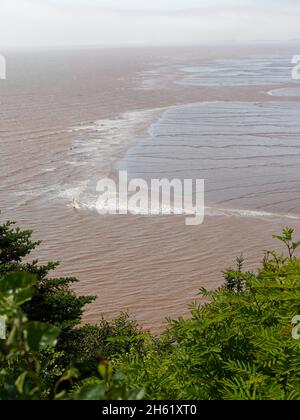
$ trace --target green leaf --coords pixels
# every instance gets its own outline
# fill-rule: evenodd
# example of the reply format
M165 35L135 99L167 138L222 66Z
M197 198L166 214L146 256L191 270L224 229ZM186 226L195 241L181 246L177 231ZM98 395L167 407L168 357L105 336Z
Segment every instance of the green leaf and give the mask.
M300 247L300 241L296 242L293 242L292 244L293 250L295 250Z
M55 386L54 395L55 393L55 400L63 399L64 398L66 394L66 390L62 390L62 391L58 393L58 390L61 384L65 382L69 382L71 385L73 380L79 379L80 375L79 371L75 368L69 368L58 381Z
M26 302L30 301L33 296L34 292L34 291L32 288L29 288L21 290L15 294L14 299L15 303L20 306L21 305L22 305Z
M80 375L79 371L75 368L71 368L67 370L60 379L59 383L61 383L65 381L70 381L74 379L78 379Z
M83 386L83 388L77 393L76 398L78 400L90 400L99 401L104 399L105 395L105 386L102 384L90 384Z
M24 385L26 378L28 374L28 372L26 371L24 372L20 375L16 381L16 386L17 388L19 393L22 394L23 394Z
M31 287L36 284L37 280L35 276L34 275L23 272L18 272L14 273L10 273L4 277L0 278L0 293L2 293L8 295L13 295L22 290L23 289L27 289Z
M57 343L57 339L60 333L60 329L52 325L38 322L29 322L26 329L27 333L27 340L29 348L33 351L37 352L44 349L48 347L54 347Z
M278 235L273 235L274 240L275 239L279 239L277 240L284 242L286 241L286 238Z
M292 240L293 232L294 234L294 229L288 227L284 229L283 230L283 234L286 240L290 240L288 241Z
M145 391L142 389L139 390L129 391L128 396L128 400L130 401L135 400L133 401L138 401L143 400L145 395Z
M102 379L108 380L109 381L111 379L113 371L112 366L109 364L107 364L103 363L98 365L98 371Z

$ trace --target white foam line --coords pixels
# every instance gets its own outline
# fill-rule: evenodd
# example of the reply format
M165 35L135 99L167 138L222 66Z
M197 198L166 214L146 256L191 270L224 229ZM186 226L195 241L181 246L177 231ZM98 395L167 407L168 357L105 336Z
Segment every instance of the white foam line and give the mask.
M265 93L269 94L268 95L273 97L280 98L299 98L300 96L300 88L297 84L297 86L285 88L280 88L274 89ZM293 90L299 90L299 94L295 94L294 95ZM289 94L288 92L290 89L291 93Z
M206 214L212 216L223 215L232 216L236 216L250 218L263 218L276 219L280 218L280 219L284 218L294 220L299 220L300 216L289 214L282 214L263 211L252 210L246 209L229 209L210 207L206 207ZM210 215L209 213L210 211L211 213ZM208 209L208 213L207 212Z
M280 219L299 220L300 216L289 214L282 214L263 211L252 210L244 209L228 209L213 207L206 207L205 212L206 216L214 217L221 216L231 216L245 218L251 218L276 219ZM97 208L95 203L88 203L80 202L74 199L73 202L73 207L77 209L86 209L94 212ZM141 209L141 211L134 214L147 216L149 213L147 209ZM157 208L157 211L153 212L150 216L161 216L162 209ZM194 214L190 211L183 211L183 215L191 215ZM111 209L109 204L104 208L108 211ZM127 207L121 205L119 209L122 210L126 209ZM175 212L181 212L177 209L175 209Z

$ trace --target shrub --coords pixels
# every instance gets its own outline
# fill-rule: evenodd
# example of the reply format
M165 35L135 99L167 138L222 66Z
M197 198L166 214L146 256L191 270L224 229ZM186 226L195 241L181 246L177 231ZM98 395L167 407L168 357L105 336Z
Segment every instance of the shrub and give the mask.
M293 340L291 322L295 315L300 314L300 260L293 255L300 243L292 241L292 229L285 229L282 236L277 237L288 246L288 257L271 252L266 253L262 266L257 274L243 272L239 264L237 271L231 270L225 272L226 284L214 293L201 288L200 295L210 300L208 304L199 306L195 304L191 306L191 315L189 319L180 319L170 322L168 330L161 339L165 344L162 351L156 351L155 347L150 347L146 355L139 356L134 353L120 359L117 365L127 374L128 384L137 386L144 384L146 391L146 397L152 399L178 399L273 400L300 399L300 341Z

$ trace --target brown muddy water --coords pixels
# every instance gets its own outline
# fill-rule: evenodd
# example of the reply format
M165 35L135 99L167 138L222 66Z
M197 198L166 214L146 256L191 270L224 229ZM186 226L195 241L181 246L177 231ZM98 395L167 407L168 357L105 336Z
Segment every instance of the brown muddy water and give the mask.
M1 158L0 195L1 220L14 219L23 227L34 229L34 237L44 241L37 253L41 261L58 260L62 262L57 274L79 277L76 292L98 295L97 301L86 310L85 321L96 322L103 316L110 318L126 310L154 332L160 332L165 318L187 314L187 305L196 298L199 287L215 288L222 283L221 271L233 264L237 255L244 254L247 269L255 269L261 258L264 249L274 247L272 235L288 224L300 230L300 186L299 174L300 152L300 97L290 92L299 87L291 78L291 57L299 52L296 46L273 46L256 47L104 50L96 49L6 51L7 65L7 80L0 80L0 154ZM99 215L94 209L96 181L103 177L115 174L118 169L126 169L132 177L151 178L205 178L206 216L202 226L185 226L184 216L162 217ZM282 88L281 95L272 94Z

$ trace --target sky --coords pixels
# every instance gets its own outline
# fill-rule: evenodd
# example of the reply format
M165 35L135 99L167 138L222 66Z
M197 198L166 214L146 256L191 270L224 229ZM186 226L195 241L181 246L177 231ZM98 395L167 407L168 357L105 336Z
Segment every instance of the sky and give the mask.
M300 0L0 0L0 47L59 46L77 46L86 45L109 46L203 45L225 43L242 43L270 41L282 42L300 38Z

